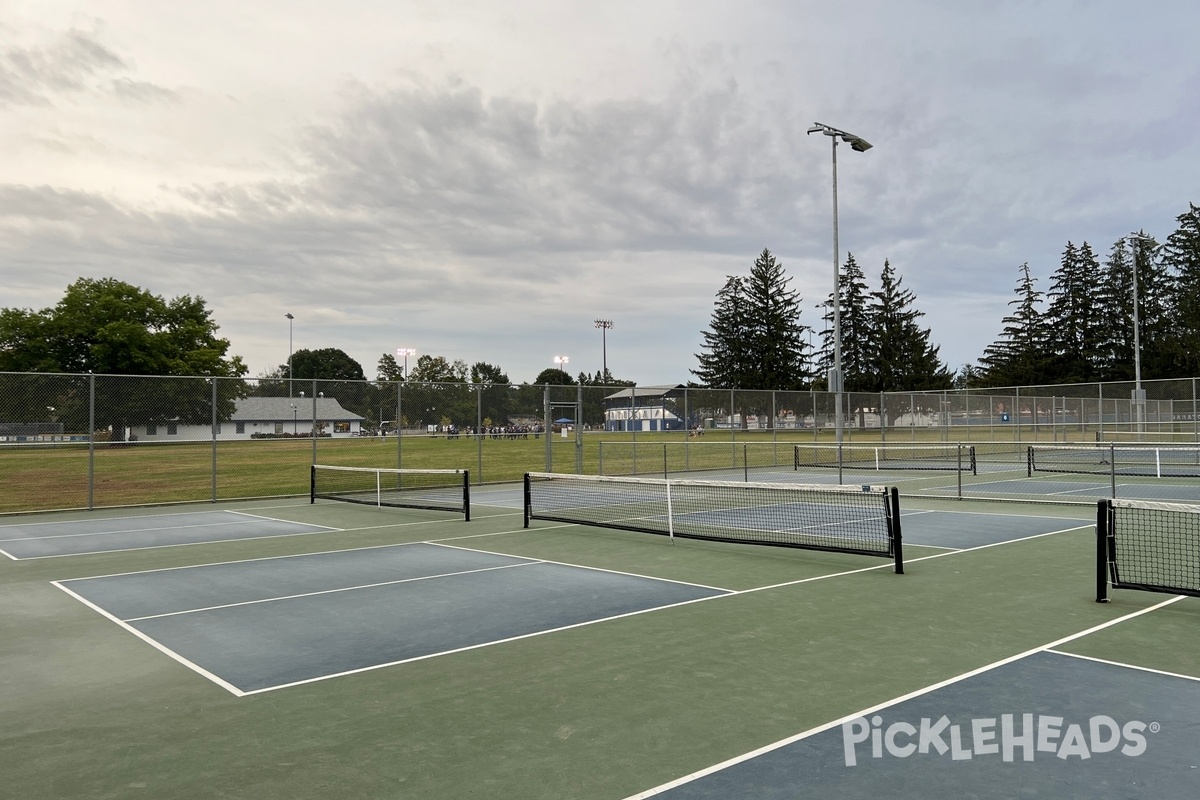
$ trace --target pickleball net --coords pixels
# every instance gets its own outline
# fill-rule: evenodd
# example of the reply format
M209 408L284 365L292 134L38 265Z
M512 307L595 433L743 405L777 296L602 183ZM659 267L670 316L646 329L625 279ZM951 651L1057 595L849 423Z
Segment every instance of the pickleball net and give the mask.
M547 520L705 540L791 547L884 557L894 560L896 574L904 572L898 489L890 486L842 486L636 478L547 473L526 473L524 483L524 523L527 528L531 520Z
M1028 474L1031 478L1037 473L1057 473L1166 478L1171 477L1200 477L1200 445L1162 445L1104 442L1093 444L1029 445L1027 453Z
M1116 499L1099 500L1097 515L1097 602L1107 602L1110 588L1133 589L1182 595L1200 596L1200 505Z
M796 471L815 468L837 468L874 471L898 470L903 471L926 471L978 473L975 446L959 443L941 444L883 444L877 445L795 444L793 454L793 466Z
M452 469L391 469L322 465L311 465L310 502L315 503L317 498L384 507L407 508L456 512L463 514L466 520L470 521L470 484L468 471Z

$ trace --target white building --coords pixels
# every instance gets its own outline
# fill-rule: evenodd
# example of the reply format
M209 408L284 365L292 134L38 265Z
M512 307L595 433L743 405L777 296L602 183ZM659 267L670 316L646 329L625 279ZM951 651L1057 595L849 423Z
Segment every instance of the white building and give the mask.
M683 430L684 422L677 412L677 403L685 394L684 387L677 385L664 386L651 386L626 388L606 396L604 400L605 431L650 431Z
M235 440L297 436L310 437L315 426L320 437L344 438L360 435L363 417L343 408L335 398L319 397L315 399L308 397L248 397L234 400L235 410L229 420L218 420L214 437L211 424L185 424L172 419L130 427L131 438L144 442Z

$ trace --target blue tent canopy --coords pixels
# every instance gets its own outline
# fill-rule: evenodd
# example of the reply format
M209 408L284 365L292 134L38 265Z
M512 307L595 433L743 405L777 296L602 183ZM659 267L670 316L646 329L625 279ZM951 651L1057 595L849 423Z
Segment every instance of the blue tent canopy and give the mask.
M573 420L566 417L555 420L555 424L573 424Z

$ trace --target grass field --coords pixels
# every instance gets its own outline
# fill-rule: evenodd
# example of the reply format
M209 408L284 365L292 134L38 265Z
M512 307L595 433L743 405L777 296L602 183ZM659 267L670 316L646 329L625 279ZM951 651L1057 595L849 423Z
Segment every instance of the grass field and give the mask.
M0 513L87 508L89 504L88 477L90 460L94 467L91 507L102 507L300 495L308 491L308 467L315 461L312 439L285 439L230 442L158 443L97 444L91 455L86 445L0 446ZM544 438L500 439L462 436L456 439L419 435L387 438L317 439L315 462L349 466L469 469L474 483L516 481L526 471L575 471L577 456L574 433L568 438L551 435L549 459ZM640 448L656 443L693 443L697 451L713 449L714 443L779 444L779 463L790 464L789 446L793 443L834 443L833 430L772 430L749 431L713 429L692 440L685 432L637 433L587 432L578 454L584 474L600 472L601 442L638 442ZM849 443L933 443L953 440L947 436L1007 432L1009 436L986 440L1002 442L1065 441L1068 432L1076 441L1095 441L1093 432L1027 428L973 430L966 426L946 432L939 429L846 429L844 440ZM730 450L731 465L737 466L738 452Z

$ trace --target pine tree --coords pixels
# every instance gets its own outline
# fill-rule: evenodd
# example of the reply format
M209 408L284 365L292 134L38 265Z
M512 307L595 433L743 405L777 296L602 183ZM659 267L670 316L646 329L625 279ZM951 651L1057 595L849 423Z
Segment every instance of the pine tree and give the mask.
M749 327L747 301L743 278L738 276L727 276L726 283L718 292L709 331L702 331L705 353L697 354L699 369L691 371L707 386L718 387L738 387L748 371L747 361L749 354Z
M1182 293L1177 286L1177 280L1171 264L1162 257L1162 253L1154 239L1140 231L1130 242L1136 267L1138 318L1142 374L1143 379L1167 378L1176 376L1175 342L1180 342L1179 333L1176 329Z
M1172 361L1172 375L1200 375L1200 206L1189 203L1189 211L1177 217L1178 227L1167 239L1160 253L1161 260L1176 276L1176 301L1173 311L1174 332L1164 344L1168 346Z
M1133 359L1132 264L1123 238L1114 243L1097 284L1095 303L1097 322L1095 349L1096 353L1096 379L1103 381L1122 381L1133 379Z
M1016 307L1014 312L1002 320L1004 327L999 340L987 346L980 362L985 371L983 380L990 386L1036 385L1045 382L1045 343L1046 336L1043 313L1039 307L1044 295L1035 288L1036 279L1031 275L1028 263L1023 263L1019 269L1021 273L1015 292L1018 297L1008 303Z
M807 384L811 376L808 367L808 342L803 338L808 328L799 322L800 297L798 292L789 289L790 278L784 274L782 264L765 248L755 262L749 276L744 282L747 295L751 349L757 363L753 382L743 384L744 388L765 389L798 389Z
M870 297L864 274L852 254L848 254L839 276L839 312L841 336L841 363L845 391L870 391L874 380L872 360L873 346L870 315L868 305ZM822 335L821 366L826 369L833 366L834 342L834 328L831 293L825 305L826 313L823 318L828 324Z
M871 362L873 366L874 384L869 388L875 392L941 389L950 388L951 376L938 357L939 347L930 344L931 330L919 327L918 320L925 314L914 308L915 296L913 291L901 287L902 281L895 271L886 259L880 278L880 289L869 294L873 301L869 309L871 337Z
M1051 285L1048 295L1050 302L1045 314L1047 337L1045 344L1048 360L1046 367L1048 378L1057 383L1094 381L1098 371L1096 346L1099 336L1097 313L1097 302L1100 286L1100 269L1090 245L1085 241L1078 250L1072 242L1067 243L1059 267L1051 278Z
M718 294L709 330L702 332L705 352L697 355L699 368L692 371L706 386L748 389L800 389L811 377L808 367L808 344L804 337L808 329L800 321L800 295L788 288L789 281L777 259L765 248L755 261L749 276L730 276Z

